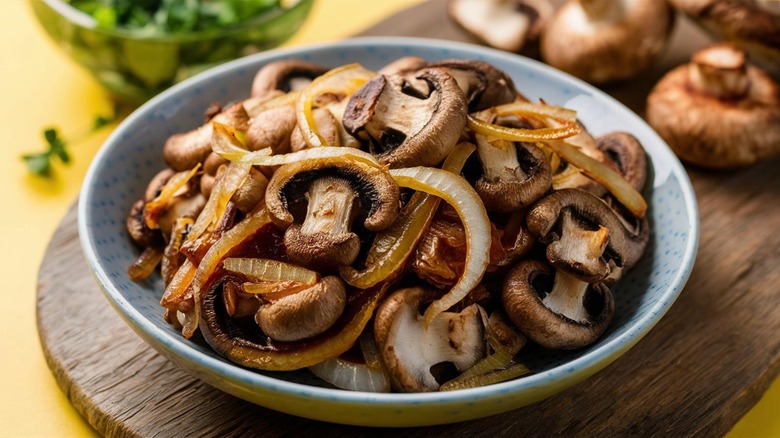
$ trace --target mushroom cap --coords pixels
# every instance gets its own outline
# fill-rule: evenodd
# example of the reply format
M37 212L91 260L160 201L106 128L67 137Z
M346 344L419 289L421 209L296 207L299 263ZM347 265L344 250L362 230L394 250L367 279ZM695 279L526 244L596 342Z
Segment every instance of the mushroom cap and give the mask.
M147 201L142 198L138 200L132 205L129 213L126 219L126 228L131 238L138 246L143 247L151 246L156 243L162 243L162 239L160 233L155 230L150 229L146 224L144 217L144 209Z
M394 75L380 75L372 79L351 96L343 115L343 124L349 134L368 144L371 151L382 162L393 168L415 166L432 166L441 162L456 144L466 123L467 113L465 99L455 80L444 69L426 68L412 74Z
M316 284L299 292L280 298L272 303L261 306L254 319L266 335L272 339L279 341L291 342L309 338L323 333L337 321L343 312L346 304L346 294L345 287L341 279L335 276L329 276L323 278Z
M518 210L528 206L540 198L552 188L552 180L549 161L541 149L530 143L515 143L511 145L518 151L518 161L524 174L524 178L490 180L483 175L476 181L474 188L482 200L487 211L508 212Z
M751 57L754 61L776 73L780 73L780 4L766 0L748 1L720 0L669 0L672 5L690 17L708 31L720 39L731 41L750 53Z
M454 78L466 98L469 112L480 111L491 107L513 102L517 96L517 91L511 77L491 64L479 60L457 59L445 59L430 63L429 66L443 68Z
M387 297L377 310L374 325L374 335L385 365L391 377L392 386L397 390L405 392L424 392L437 390L440 384L430 370L433 366L445 362L451 362L458 371L462 372L474 365L485 353L484 328L478 305L473 304L459 313L444 312L437 316L427 328L421 313L421 307L437 298L439 293L433 289L409 288L399 290Z
M553 275L558 275L553 268L541 261L529 259L522 261L513 267L505 278L501 295L504 309L508 317L522 333L545 348L556 349L574 349L583 347L592 343L602 335L611 321L614 314L614 300L609 288L600 283L585 286L587 291L580 297L580 307L571 311L580 313L583 320L577 321L552 309L545 304L543 296L550 291Z
M251 119L246 134L246 145L249 150L254 151L265 148L271 148L273 154L282 154L290 151L291 135L297 124L297 118L295 109L289 105L284 105L278 107L269 109L260 113Z
M325 67L299 60L291 59L284 59L267 64L260 69L254 77L251 89L251 97L258 97L277 90L285 92L296 90L304 87L314 79L328 71Z
M577 189L563 189L554 191L536 203L527 214L526 221L528 230L542 242L548 245L548 257L550 257L549 247L551 243L561 240L564 215L564 210L568 210L574 223L587 230L596 230L601 226L608 230L608 238L603 256L605 264L614 259L616 266L627 269L633 266L642 255L649 239L649 234L646 220L642 220L630 229L628 224L602 200L585 191ZM567 265L562 258L557 257L550 261L556 268L576 277L583 275L578 267ZM584 281L594 281L593 278L583 277Z
M512 52L519 52L528 42L536 39L554 12L552 4L547 0L448 0L448 15L467 31L493 47Z
M674 12L665 1L653 0L601 0L597 1L568 1L551 19L541 36L540 45L542 58L551 65L589 82L602 83L629 78L645 70L664 49L674 22ZM589 13L591 8L600 10Z
M302 199L303 195L314 180L325 177L334 177L346 181L354 191L360 201L365 216L364 225L369 231L380 231L394 222L400 208L399 188L390 174L385 170L345 157L306 160L281 166L273 175L266 190L266 205L272 220L279 228L286 229L295 221L288 207L296 200Z
M647 105L647 119L651 126L658 132L681 159L689 163L708 168L731 168L749 165L772 156L780 152L780 90L775 82L761 70L746 64L744 72L748 84L744 96L737 98L720 98L707 92L699 91L692 79L692 72L697 68L693 63L676 68L665 75L656 85L648 96Z
M360 239L354 232L348 232L335 235L325 232L303 233L299 224L293 224L285 231L284 244L288 255L294 260L316 270L329 270L335 267L350 265L358 256L360 249Z
M168 138L163 147L163 159L174 171L182 171L189 170L205 160L212 151L211 147L213 131L212 120L235 128L240 131L244 131L248 128L249 117L242 103L237 103L225 109L213 117L210 121L199 127L187 132L175 134Z
M647 160L645 151L639 140L631 134L626 132L613 132L602 135L596 139L596 145L615 166L619 172L632 186L636 190L641 192L645 185L647 179L648 171Z

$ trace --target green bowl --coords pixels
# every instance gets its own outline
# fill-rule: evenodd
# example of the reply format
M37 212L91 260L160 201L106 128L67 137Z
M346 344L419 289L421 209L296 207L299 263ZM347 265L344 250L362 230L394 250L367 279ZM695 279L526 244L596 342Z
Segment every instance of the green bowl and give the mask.
M253 18L231 27L194 33L157 36L140 35L128 30L99 28L92 17L78 10L62 0L30 0L34 12L45 30L62 49L77 62L89 70L102 85L119 99L134 104L140 104L177 82L223 62L259 52L279 45L291 37L301 26L310 12L314 0L301 0L293 6L285 9L280 7L272 8Z

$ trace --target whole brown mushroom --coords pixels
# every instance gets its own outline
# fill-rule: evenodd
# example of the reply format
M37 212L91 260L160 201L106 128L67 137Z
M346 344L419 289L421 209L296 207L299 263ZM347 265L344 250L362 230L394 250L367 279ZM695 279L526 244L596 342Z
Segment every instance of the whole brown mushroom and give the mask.
M647 118L652 127L661 135L680 158L689 163L708 168L733 168L749 165L780 153L780 88L770 77L761 70L747 63L746 54L730 43L720 43L698 51L693 56L692 63L678 67L662 78L647 97Z
M448 5L448 10L450 17L466 30L492 47L513 52L519 52L528 42L536 40L555 10L549 0L449 0Z
M673 11L665 0L569 0L553 17L542 33L540 44L542 58L552 66L592 83L603 83L630 78L645 70L663 50L673 25Z

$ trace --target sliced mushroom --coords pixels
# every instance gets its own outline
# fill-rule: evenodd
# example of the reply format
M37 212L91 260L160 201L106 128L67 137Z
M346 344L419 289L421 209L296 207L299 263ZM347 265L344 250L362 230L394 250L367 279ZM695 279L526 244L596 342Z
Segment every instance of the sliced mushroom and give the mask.
M537 260L524 260L516 265L505 278L502 290L502 301L508 317L523 334L545 348L556 349L574 349L584 347L593 343L603 334L614 316L614 300L608 287L601 283L591 284L576 279Z
M756 0L744 1L722 0L670 0L671 4L686 14L719 39L725 39L731 41L750 54L752 60L764 68L768 69L774 74L780 74L780 3L775 0Z
M780 152L780 87L764 72L748 64L744 53L731 44L721 43L701 50L695 53L691 64L680 66L668 73L656 85L647 98L647 117L649 122L682 160L699 166L711 168L731 168L749 165L776 155Z
M309 84L312 80L326 72L327 68L300 60L286 59L269 63L258 71L253 80L251 91L251 96L255 97L262 96L275 91L279 91L286 92L300 90Z
M182 171L189 170L205 160L212 151L211 146L213 131L212 122L208 122L192 131L172 135L166 142L163 148L163 159L174 171ZM235 128L240 131L245 131L248 126L249 118L242 104L238 103L233 105L216 115L212 120Z
M641 221L630 229L628 223L621 219L619 215L600 199L587 192L576 189L565 189L553 192L539 201L529 210L526 220L529 231L543 243L548 245L546 252L548 260L555 268L583 281L593 283L604 280L610 273L610 259L618 267L629 269L639 260L647 244L649 237L646 220Z
M519 94L510 76L488 63L476 60L446 59L431 63L429 67L445 68L450 75L455 78L466 99L469 112L480 111L492 107L512 102L519 97L524 100Z
M266 192L266 204L272 219L280 228L285 229L285 245L288 256L307 267L318 267L324 269L351 264L359 252L359 240L357 235L351 231L352 222L358 211L354 208L355 200L360 200L360 210L367 216L363 224L367 230L377 231L388 227L395 219L399 210L399 188L386 171L346 158L301 161L283 166L274 173ZM306 216L301 223L295 223L289 206L305 198L307 202Z
M614 165L622 176L639 192L644 188L647 178L648 173L647 160L644 148L638 140L632 134L625 132L613 132L601 136L596 139L596 145Z
M349 134L368 144L369 150L390 167L431 166L440 163L455 145L466 123L466 103L456 81L442 69L431 69L427 68L410 75L380 75L369 81L350 98L343 116L343 124Z
M126 228L132 240L140 247L147 247L152 246L155 242L159 244L162 240L158 232L149 228L146 224L144 218L144 208L147 202L143 199L139 199L132 205L129 213L126 219Z
M434 290L419 288L397 290L383 302L376 313L374 327L375 338L381 355L391 377L391 382L394 389L405 392L424 392L437 390L441 383L434 374L436 365L451 364L459 372L463 372L485 355L484 328L478 304L471 305L459 313L447 312L439 314L427 328L421 310L423 306L436 298L437 294Z
M255 321L267 336L274 340L289 342L310 338L323 333L335 323L344 311L346 300L346 293L344 285L340 278L329 275L313 286L260 307L255 316Z
M533 144L507 141L499 139L491 139L486 136L475 134L478 156L482 166L482 174L475 184L475 189L482 199L487 211L492 212L508 212L518 210L527 206L539 199L552 188L552 179L549 160L541 150Z
M554 8L548 0L448 0L448 10L450 17L467 31L493 47L512 52L519 52L528 42L536 40L547 22L553 14Z
M641 72L651 65L664 48L673 25L673 11L665 0L569 0L554 16L542 34L540 47L543 59L551 65L592 83L601 83L630 78Z

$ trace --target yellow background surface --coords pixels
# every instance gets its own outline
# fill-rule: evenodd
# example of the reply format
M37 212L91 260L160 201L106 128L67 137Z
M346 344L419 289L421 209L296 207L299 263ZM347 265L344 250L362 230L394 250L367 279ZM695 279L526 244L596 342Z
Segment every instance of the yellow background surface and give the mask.
M81 182L92 158L111 129L106 129L71 147L73 162L68 166L57 165L52 178L46 179L28 175L20 157L24 152L43 151L42 129L49 126L57 126L66 137L73 137L86 130L96 114L108 114L111 107L110 101L94 80L57 49L37 23L26 0L0 0L0 157L0 200L4 214L0 216L0 276L3 280L0 303L0 437L55 436L91 436L96 434L78 414L58 387L45 363L37 335L35 313L37 274L46 246L57 225L77 196ZM308 22L288 46L339 39L355 33L396 11L422 0L318 0ZM780 436L780 379L732 432L733 437L762 436Z

